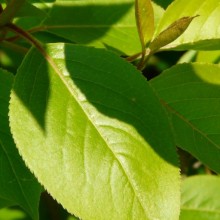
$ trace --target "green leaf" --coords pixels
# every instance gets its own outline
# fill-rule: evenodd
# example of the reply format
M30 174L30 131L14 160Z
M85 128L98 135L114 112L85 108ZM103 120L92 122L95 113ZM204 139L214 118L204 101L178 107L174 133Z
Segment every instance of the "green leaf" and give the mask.
M175 66L164 72L163 74L151 81L151 85L153 86L165 107L166 107L172 118L173 128L176 138L176 145L188 151L207 165L216 172L220 172L220 124L220 66L212 64L194 64L184 64Z
M151 39L153 35L154 31L154 13L152 5L150 0L135 0L135 13L138 32L142 47L142 50L144 50L146 46L146 45Z
M28 219L25 213L20 210L13 209L7 208L3 208L5 209L1 209L0 212L0 219L9 220L24 220Z
M30 17L37 16L44 17L45 15L45 13L41 10L34 6L34 5L27 2L25 2L23 6L21 8L16 15L16 17Z
M44 28L51 33L56 34L73 42L81 44L104 48L114 51L120 54L132 55L141 51L141 46L138 35L135 19L134 0L117 0L113 1L109 0L85 0L83 1L58 1L53 6L49 17L44 21L43 28ZM164 10L153 3L155 14L155 24L157 24L163 14Z
M12 206L10 205L15 205L15 203L11 201L0 198L0 209L1 209L5 207ZM0 219L1 219L1 218L0 217Z
M40 185L36 181L34 177L25 166L16 148L11 135L9 127L8 111L9 99L10 91L12 86L13 80L13 75L1 69L0 70L0 122L1 120L0 129L0 148L1 162L0 171L1 175L0 180L0 194L1 202L6 201L5 205L12 203L17 204L24 208L29 215L34 219L38 219L38 206L41 189ZM25 146L28 147L28 145Z
M131 54L138 53L141 49L136 27L135 20L134 4L132 0L117 0L113 1L109 0L99 0L95 1L91 0L86 0L84 1L59 1L54 4L50 16L44 22L45 27L49 32L54 33L60 36L77 43L89 45L97 47L105 47L120 53Z
M161 105L146 81L134 67L116 55L105 50L67 44L48 44L47 51L51 65L50 67L40 53L34 49L27 56L18 72L11 97L10 114L11 128L18 147L25 161L51 195L71 213L83 219L106 220L118 219L122 220L133 219L167 219L174 220L178 219L179 205L179 176L177 159L168 120Z
M186 31L177 39L164 48L169 49L173 49L184 50L188 49L203 50L215 50L220 49L220 30L219 26L220 14L220 7L219 0L202 0L204 1L196 0L188 1L186 5L186 0L176 0L168 7L163 17L160 22L159 26L154 36L156 36L168 27L172 23L182 17L194 16L199 15L199 17L194 20Z
M197 54L196 58L196 62L205 62L214 63L216 64L220 63L220 50L216 51L199 51Z
M190 24L195 17L197 17L198 16L194 16L192 17L183 17L179 19L173 23L167 28L163 31L150 43L149 48L150 48L152 52L154 52L158 50L162 47L163 47L177 39L177 38L183 34Z
M194 177L186 178L183 182L182 188L181 207L181 211L180 220L220 220L220 207L219 203L220 193L220 176L196 176Z

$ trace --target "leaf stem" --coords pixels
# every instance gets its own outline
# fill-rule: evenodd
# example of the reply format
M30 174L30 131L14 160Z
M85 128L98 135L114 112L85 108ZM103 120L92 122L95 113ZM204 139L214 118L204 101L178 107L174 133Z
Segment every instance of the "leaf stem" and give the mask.
M31 44L37 48L41 53L43 56L47 56L47 55L44 49L42 44L35 38L32 35L21 28L17 26L14 24L10 23L5 26L7 28L11 31L15 33L20 36L26 40Z
M1 12L0 17L0 27L5 25L11 22L15 16L16 14L20 9L25 2L25 0L11 0L8 4L6 8Z

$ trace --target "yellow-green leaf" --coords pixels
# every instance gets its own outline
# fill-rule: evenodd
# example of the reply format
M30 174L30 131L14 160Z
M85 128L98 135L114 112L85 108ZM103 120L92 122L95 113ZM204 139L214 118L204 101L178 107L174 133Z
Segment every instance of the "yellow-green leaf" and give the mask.
M136 22L141 43L143 51L146 46L146 45L151 39L153 35L154 31L154 13L152 5L150 0L136 0L135 3L135 8Z

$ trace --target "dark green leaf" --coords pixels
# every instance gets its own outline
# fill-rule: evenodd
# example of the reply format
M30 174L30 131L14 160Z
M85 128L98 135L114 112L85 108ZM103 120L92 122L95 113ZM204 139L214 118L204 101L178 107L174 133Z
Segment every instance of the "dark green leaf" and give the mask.
M13 80L13 75L7 72L0 69L0 122L1 120L0 129L0 154L1 158L0 175L0 196L1 202L6 201L6 206L11 203L19 205L26 210L33 219L38 219L38 204L41 191L41 188L34 177L25 166L16 148L11 135L9 127L8 111L9 99L10 91L12 86ZM15 124L17 119L15 117ZM25 146L28 147L28 145Z
M220 66L212 64L180 64L166 71L158 77L151 81L151 85L153 86L165 107L166 107L172 118L173 128L176 138L176 145L188 151L198 158L212 169L220 173L220 110Z

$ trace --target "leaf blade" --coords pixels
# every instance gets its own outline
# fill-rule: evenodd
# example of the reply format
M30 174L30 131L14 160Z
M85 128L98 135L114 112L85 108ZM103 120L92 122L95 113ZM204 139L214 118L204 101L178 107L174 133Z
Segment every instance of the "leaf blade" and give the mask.
M183 149L188 151L198 158L216 172L220 172L220 167L218 162L220 158L219 135L219 130L218 123L219 119L218 106L219 106L218 101L220 95L219 84L219 79L220 69L218 65L210 64L180 64L166 71L160 76L151 81L151 84L158 93L159 97L164 100L164 104L169 112L171 113L172 121L176 138L176 144Z
M219 186L220 181L219 177L215 176L193 176L195 177L186 178L183 182L182 196L182 200L180 220L192 220L196 218L198 219L198 218L202 220L215 220L219 219L220 215L220 210L218 196L219 198Z
M138 30L140 41L141 41L142 49L143 50L145 49L146 45L151 39L153 35L154 31L154 14L152 5L150 0L136 0L135 3L135 8L136 22Z
M1 119L0 132L0 142L1 160L0 173L3 174L0 179L0 196L2 199L10 201L5 204L17 204L26 210L33 219L38 219L38 207L39 199L41 191L41 187L33 176L25 166L23 161L18 153L11 134L10 132L9 123L8 113L9 99L10 92L14 79L13 75L1 69L0 70L0 82L1 86L0 97L1 102L0 115Z
M220 33L219 25L217 21L220 19L219 14L220 7L218 0L214 0L210 1L206 0L201 3L201 2L197 0L191 1L186 4L184 0L177 0L172 3L167 9L165 14L161 21L155 34L156 35L162 31L167 27L173 22L178 19L185 16L192 16L201 15L194 20L190 26L183 35L163 49L168 49L186 50L190 49L201 50L215 50L219 49Z
M160 120L160 126L166 126L165 132L156 132L163 140L150 137L159 124L153 119L165 114L158 101L144 79L140 76L136 69L111 53L101 50L79 46L60 44L48 45L47 51L54 61L66 81L58 77L53 68L47 66L44 59L34 50L26 57L15 84L10 113L11 118L22 115L23 119L16 125L11 121L12 130L20 150L27 163L47 189L67 210L84 219L147 219L160 218L160 216L169 216L169 219L177 219L178 214L179 184L179 176L177 167L177 160L173 146L168 122L166 118ZM38 98L42 90L47 91L48 106L43 106L41 110L45 117L39 124L39 118L35 117L37 108L32 109L30 103L34 104L38 100L45 104L45 98ZM24 139L25 133L19 128L19 123L28 123L24 126L32 125L31 137L34 141ZM138 103L144 102L143 105L148 105L146 100L151 100L151 106L156 107L146 113ZM144 115L150 120L154 121L148 129L138 114ZM45 89L40 82L45 82L45 78L40 79L48 70L50 84L45 83ZM142 93L140 88L136 89L132 86L135 80L146 93ZM31 68L33 60L39 64L37 70ZM31 141L31 150L23 148L27 142ZM21 87L27 89L25 93L19 91L20 83L24 85ZM36 83L34 89L30 80L34 76ZM173 199L169 202L165 201L170 199L170 192ZM159 146L166 144L166 150ZM161 170L165 171L166 175L161 174ZM77 198L74 202L69 198ZM21 81L26 80L25 86ZM61 180L57 183L57 176ZM147 194L140 193L143 191L147 192ZM38 158L39 163L34 162ZM52 168L54 173L50 173ZM155 196L155 191L159 192ZM28 102L24 100L32 100Z

